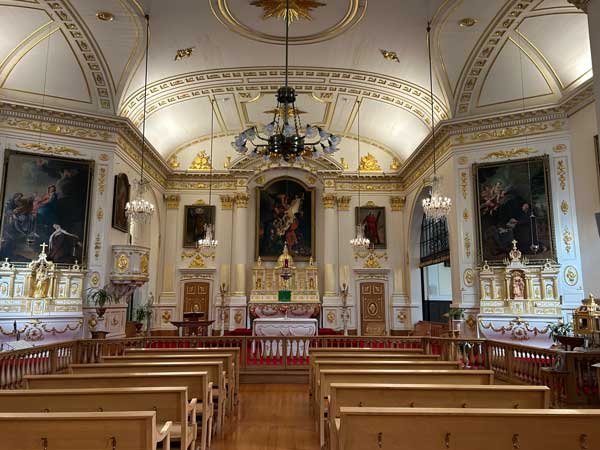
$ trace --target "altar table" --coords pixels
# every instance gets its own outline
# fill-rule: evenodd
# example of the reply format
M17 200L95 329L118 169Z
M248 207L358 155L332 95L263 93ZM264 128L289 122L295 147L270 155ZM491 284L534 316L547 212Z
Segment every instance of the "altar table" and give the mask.
M253 321L253 336L273 337L273 339L260 340L260 351L263 356L282 356L283 352L283 341L276 337L293 337L298 336L303 337L316 336L318 331L318 323L317 319L305 318L258 318ZM308 354L309 340L293 340L287 350L287 356L304 356ZM253 341L252 352L255 353L255 341Z

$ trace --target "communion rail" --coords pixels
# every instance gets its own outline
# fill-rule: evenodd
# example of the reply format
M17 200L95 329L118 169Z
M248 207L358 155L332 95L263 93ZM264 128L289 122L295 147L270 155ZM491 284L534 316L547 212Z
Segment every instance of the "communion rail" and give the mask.
M308 370L310 348L422 348L426 354L439 354L443 359L460 361L465 369L492 369L498 379L509 383L551 386L554 405L600 405L597 373L591 366L600 361L600 353L566 352L525 346L490 340L432 337L344 337L337 336L309 337L280 337L228 336L224 337L147 337L123 339L89 340L78 340L0 353L0 389L20 388L24 376L31 374L49 374L64 371L70 364L99 362L105 356L121 356L126 348L182 348L205 347L240 347L239 369L242 374L263 371L293 372Z

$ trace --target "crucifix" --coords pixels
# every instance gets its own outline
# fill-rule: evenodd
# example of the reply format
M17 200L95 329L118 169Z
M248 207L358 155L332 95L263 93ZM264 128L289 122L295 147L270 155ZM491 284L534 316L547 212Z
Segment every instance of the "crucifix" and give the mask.
M48 246L48 243L47 245L44 241L44 243L40 244L40 247L42 247L42 254L45 254L45 251Z

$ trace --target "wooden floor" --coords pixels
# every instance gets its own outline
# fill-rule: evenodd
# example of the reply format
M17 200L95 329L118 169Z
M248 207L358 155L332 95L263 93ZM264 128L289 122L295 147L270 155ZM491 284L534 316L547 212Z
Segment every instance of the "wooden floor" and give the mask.
M241 399L238 417L227 426L224 438L217 437L211 446L211 450L319 450L318 434L315 430L309 407L307 385L299 384L242 384L240 388Z

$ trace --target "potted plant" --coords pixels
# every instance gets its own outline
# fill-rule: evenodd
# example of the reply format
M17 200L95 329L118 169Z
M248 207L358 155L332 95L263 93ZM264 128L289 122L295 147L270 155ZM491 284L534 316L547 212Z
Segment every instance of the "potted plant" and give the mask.
M448 316L450 324L451 330L455 332L460 332L462 324L464 320L464 308L456 307L450 307L448 312Z
M149 319L152 315L152 310L150 305L146 304L137 308L135 311L135 323L136 331L139 335L143 329L144 321Z
M87 291L87 297L88 301L93 303L96 307L96 313L98 318L102 318L106 311L106 305L118 302L113 293L108 287L104 287L102 288L89 288Z
M556 343L560 343L568 350L576 347L580 347L584 345L584 338L578 337L573 335L573 326L572 322L566 322L561 319L557 322L548 324L549 334L552 340Z

